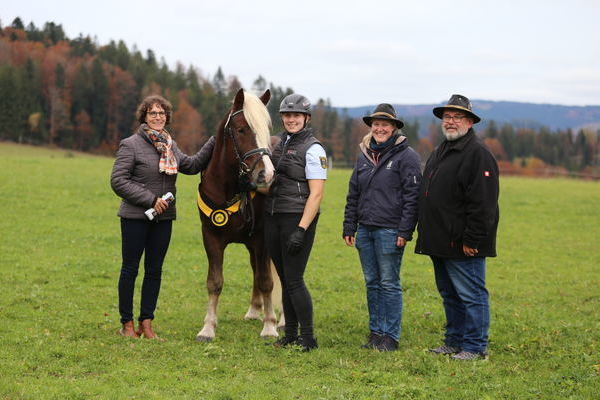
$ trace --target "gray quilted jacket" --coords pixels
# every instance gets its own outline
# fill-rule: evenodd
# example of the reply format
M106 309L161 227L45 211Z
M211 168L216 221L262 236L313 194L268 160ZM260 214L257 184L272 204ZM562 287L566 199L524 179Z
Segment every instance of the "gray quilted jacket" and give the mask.
M159 172L159 166L160 154L152 144L141 127L133 135L121 141L111 175L111 187L116 194L123 199L118 213L119 217L131 219L147 219L143 212L153 206L158 198L170 191L177 200L176 185L177 174L169 175ZM201 149L194 156L189 156L181 152L174 140L172 148L178 163L178 172L190 175L196 174L206 168L211 157L214 146L214 137L211 137ZM174 201L166 211L156 217L155 220L171 220L176 219L176 209Z

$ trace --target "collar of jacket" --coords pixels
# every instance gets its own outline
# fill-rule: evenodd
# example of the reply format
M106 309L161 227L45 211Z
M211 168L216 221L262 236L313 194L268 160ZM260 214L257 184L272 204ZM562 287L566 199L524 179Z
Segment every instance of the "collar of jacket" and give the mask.
M289 134L288 132L284 130L281 135L281 140L282 146L286 146L293 141L297 141L306 136L312 135L314 133L313 132L312 128L304 128L304 129L298 132L293 134ZM289 136L289 140L287 140L287 136Z
M136 132L138 134L143 138L146 142L154 147L151 140L148 136L144 129L144 125L146 124L141 124L138 128Z
M371 141L372 135L370 131L368 134L364 136L359 146L360 151L373 163L376 164L374 159L370 155L368 151L369 147L370 139ZM403 143L407 140L406 136L399 134L395 142L391 147L385 154L391 154L393 151L393 147L397 147Z
M449 141L445 138L445 146L446 146L448 150L452 149L460 151L463 150L466 145L475 137L475 133L473 129L474 128L470 128L467 133L463 136L453 141Z

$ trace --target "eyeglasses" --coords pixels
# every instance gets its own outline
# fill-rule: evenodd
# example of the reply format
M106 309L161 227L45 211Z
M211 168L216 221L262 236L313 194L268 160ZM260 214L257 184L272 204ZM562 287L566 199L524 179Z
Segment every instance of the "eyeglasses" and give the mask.
M150 111L152 112L147 112L147 116L148 115L152 117L165 117L166 113L163 111L156 112L154 111Z
M456 122L460 122L465 118L468 116L464 115L453 115L455 116L447 115L443 115L442 119L447 122L452 120L452 121Z

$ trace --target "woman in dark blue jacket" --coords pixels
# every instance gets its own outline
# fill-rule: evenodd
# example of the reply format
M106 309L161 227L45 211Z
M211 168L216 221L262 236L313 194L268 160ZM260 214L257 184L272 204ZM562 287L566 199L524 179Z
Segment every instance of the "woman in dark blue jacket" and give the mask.
M402 311L402 291L400 283L400 267L405 244L412 238L418 215L417 204L421 178L420 165L420 157L407 143L406 137L401 134L402 122L396 118L395 110L391 105L383 103L377 106L374 112L362 120L371 128L360 145L360 153L350 180L343 226L343 239L348 246L356 245L358 250L366 283L370 333L364 348L373 348L383 351L392 351L398 349Z

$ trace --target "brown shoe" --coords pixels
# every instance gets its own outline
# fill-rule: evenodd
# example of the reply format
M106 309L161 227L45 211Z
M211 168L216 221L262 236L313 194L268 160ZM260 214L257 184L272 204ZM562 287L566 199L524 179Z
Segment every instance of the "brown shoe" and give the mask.
M139 325L137 333L141 337L149 339L155 339L160 341L164 341L165 340L160 338L155 334L152 329L152 320L150 319L146 319L144 320L139 322Z
M133 321L129 321L125 323L124 323L121 329L118 330L118 334L122 336L128 337L139 338L140 337L138 333L138 332L135 331Z

